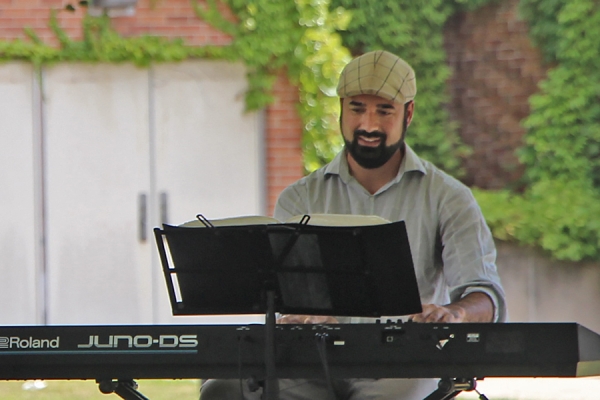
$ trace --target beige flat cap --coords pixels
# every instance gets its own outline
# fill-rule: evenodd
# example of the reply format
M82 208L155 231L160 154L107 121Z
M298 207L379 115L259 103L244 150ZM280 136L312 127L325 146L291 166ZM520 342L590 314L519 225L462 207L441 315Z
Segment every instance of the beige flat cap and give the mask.
M416 92L416 79L414 71L410 65L395 55L386 51L380 50L363 54L346 65L340 76L337 90L338 96L342 98L364 94L374 95L403 104L414 99Z

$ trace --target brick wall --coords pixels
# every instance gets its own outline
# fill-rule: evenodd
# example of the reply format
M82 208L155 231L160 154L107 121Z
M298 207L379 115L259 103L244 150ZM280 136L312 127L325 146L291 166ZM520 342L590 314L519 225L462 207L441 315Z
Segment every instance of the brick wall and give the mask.
M282 189L302 176L301 142L302 124L296 111L298 97L297 90L282 74L277 79L274 89L276 102L267 109L266 135L267 199L267 213L271 214L278 195ZM113 18L113 27L124 36L151 35L158 35L169 38L184 38L188 45L228 45L232 39L196 17L189 0L139 0L133 16ZM0 0L0 40L27 39L22 29L29 26L47 43L57 46L58 42L48 26L50 10L59 10L58 17L60 25L72 39L82 39L81 19L85 14L85 8L79 7L77 0ZM222 12L229 20L234 18L229 10L223 7ZM76 12L66 12L65 8L69 3L76 7Z
M231 42L231 38L202 21L195 16L190 0L156 0L153 7L151 0L139 0L133 16L113 18L113 27L124 36L149 35L158 35L169 38L184 38L189 45L223 45ZM57 44L56 38L48 26L48 20L51 9L59 10L57 15L61 27L74 39L82 39L81 19L86 11L85 7L80 7L77 0L0 0L0 38L5 39L25 38L23 27L33 28L46 43ZM224 7L222 11L227 18L232 19L232 14ZM70 4L77 8L74 12L67 11L65 7Z
M268 203L271 213L273 207L280 192L291 183L303 176L303 165L301 149L302 129L302 122L296 109L299 100L297 88L290 85L283 73L278 76L274 89L275 102L267 110L267 128L266 139L268 172L267 170Z
M528 97L537 91L537 83L546 76L539 51L532 47L528 34L528 28L525 22L519 19L517 12L518 0L505 0L484 7L474 12L458 14L448 22L445 32L445 46L448 56L448 62L454 73L449 82L451 101L449 108L452 118L461 124L460 134L464 141L473 147L474 152L466 161L467 176L465 180L467 184L490 189L501 188L516 183L523 173L523 166L519 164L514 150L521 145L525 131L519 123L529 112Z

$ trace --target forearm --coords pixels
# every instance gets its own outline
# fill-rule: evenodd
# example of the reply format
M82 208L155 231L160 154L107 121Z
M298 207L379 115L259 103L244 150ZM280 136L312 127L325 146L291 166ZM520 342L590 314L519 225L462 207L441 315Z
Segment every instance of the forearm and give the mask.
M461 322L493 322L494 314L494 306L492 301L487 294L480 292L475 292L469 294L461 299L446 306L448 308L454 313L454 312L462 317Z

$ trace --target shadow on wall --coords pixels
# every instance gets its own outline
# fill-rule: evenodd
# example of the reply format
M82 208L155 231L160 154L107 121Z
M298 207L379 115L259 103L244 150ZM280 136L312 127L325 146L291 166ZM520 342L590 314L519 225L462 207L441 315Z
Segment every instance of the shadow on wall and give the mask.
M506 291L510 322L577 322L596 332L600 332L600 262L570 262L551 260L539 249L519 246L515 244L497 241L498 256L497 263L502 282Z

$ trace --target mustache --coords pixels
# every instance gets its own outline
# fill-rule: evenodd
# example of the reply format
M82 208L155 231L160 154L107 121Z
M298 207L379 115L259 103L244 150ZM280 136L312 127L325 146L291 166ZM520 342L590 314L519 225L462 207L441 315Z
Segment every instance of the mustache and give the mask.
M384 132L378 131L374 131L368 132L364 130L356 129L354 132L354 138L355 140L360 136L368 138L376 138L384 140L387 136Z

